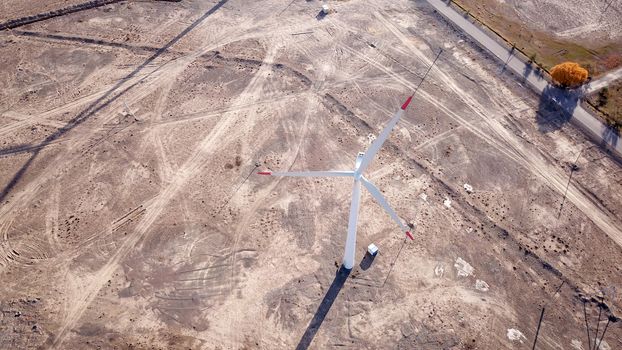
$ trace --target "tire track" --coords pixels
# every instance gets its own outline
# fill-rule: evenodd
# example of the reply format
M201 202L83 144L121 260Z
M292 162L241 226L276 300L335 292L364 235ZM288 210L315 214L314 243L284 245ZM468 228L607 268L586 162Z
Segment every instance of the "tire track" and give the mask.
M68 311L67 317L60 328L57 336L53 342L53 348L59 348L67 336L69 331L74 328L88 306L93 302L100 290L118 267L120 262L147 236L151 227L170 202L184 186L205 164L215 152L219 146L229 141L234 141L243 135L242 130L237 126L242 122L250 122L250 119L242 116L233 116L229 118L222 118L206 136L193 153L179 169L175 177L152 201L146 208L145 212L135 229L120 246L115 253L100 270L96 272L85 288L80 291L80 295L76 298ZM260 69L236 100L237 103L249 99L255 94L259 79L262 77L264 70Z
M151 128L150 132L151 144L155 148L158 159L160 178L163 183L168 183L171 179L173 172L171 165L167 158L165 149L162 142L161 133L161 129L155 129ZM173 86L173 80L169 84L165 85L155 105L154 114L149 124L152 126L156 123L162 123L164 110L169 95ZM177 72L176 76L182 73L181 72Z
M496 137L490 136L479 127L457 115L440 104L430 95L421 90L418 92L424 99L442 110L455 120L488 143L535 175L542 179L552 189L562 194L566 191L565 176L559 173L558 169L547 162L538 151L528 149L516 135L508 131L498 120L487 117L486 109L472 96L463 90L451 79L439 69L433 69L433 75L441 79L445 85L464 101L467 105L481 120L489 128L489 132ZM580 191L575 185L571 184L568 190L568 199L618 245L622 246L622 233L619 222L613 218L612 213L606 213ZM410 89L414 89L414 85L403 78L391 69L351 48L343 47L347 51L371 64L390 75L397 81ZM416 49L402 33L377 12L377 18L386 25L389 30L393 33L418 57L428 64L432 62L420 50Z
M13 193L11 200L3 204L0 208L0 223L20 206L31 201L49 179L57 178L63 167L76 162L82 156L82 152L74 152L87 146L93 136L106 124L111 122L116 116L116 110L122 107L122 101L116 101L107 108L111 111L99 116L97 120L97 126L83 131L85 133L73 143L69 144L63 152L48 160L50 166L27 185L21 191ZM169 72L187 66L197 58L226 44L239 39L245 39L245 34L234 38L231 35L233 28L215 37L215 44L203 47L191 54L169 61L158 66L141 78L135 77L126 82L129 87L123 101L131 105L141 100L150 94L162 84L177 78Z

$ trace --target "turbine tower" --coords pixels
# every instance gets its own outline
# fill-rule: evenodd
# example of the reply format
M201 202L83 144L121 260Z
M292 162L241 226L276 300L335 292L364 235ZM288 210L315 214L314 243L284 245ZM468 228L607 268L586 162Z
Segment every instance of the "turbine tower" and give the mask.
M379 151L394 127L400 119L410 103L414 95L414 92L403 104L399 110L397 111L378 137L373 142L366 152L360 152L357 156L354 169L350 171L321 171L299 172L274 172L266 171L258 172L259 175L296 177L352 177L354 180L348 226L343 265L347 269L352 269L355 260L356 238L360 199L361 184L367 189L372 196L383 208L389 215L400 227L411 240L414 239L409 229L390 206L376 186L363 176L364 171L368 168L374 157Z

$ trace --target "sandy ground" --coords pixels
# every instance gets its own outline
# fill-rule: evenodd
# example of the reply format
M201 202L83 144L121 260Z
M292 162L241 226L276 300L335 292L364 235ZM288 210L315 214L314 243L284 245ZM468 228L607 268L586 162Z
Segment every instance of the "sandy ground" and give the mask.
M571 0L567 1L547 0L494 0L497 4L497 9L526 26L536 30L551 33L560 38L583 44L598 42L620 42L622 38L622 22L619 18L622 14L622 4L615 0Z
M619 165L572 128L554 107L539 101L512 76L499 74L500 66L450 28L423 1L333 1L336 12L318 19L319 2L223 1L217 3L195 1L122 3L67 15L0 33L0 84L0 343L9 348L228 349L334 348L467 349L531 348L543 306L545 311L538 338L538 349L587 349L586 318L593 335L622 313L619 293L622 234L622 174ZM347 179L278 179L255 176L257 170L347 169L417 84L440 47L445 51L367 174L403 218L417 224L415 241L405 241L398 229L366 193L362 196L357 258L362 261L345 280L335 273L343 252L351 185ZM600 349L622 347L620 322L610 323ZM362 255L372 241L381 251L371 264Z

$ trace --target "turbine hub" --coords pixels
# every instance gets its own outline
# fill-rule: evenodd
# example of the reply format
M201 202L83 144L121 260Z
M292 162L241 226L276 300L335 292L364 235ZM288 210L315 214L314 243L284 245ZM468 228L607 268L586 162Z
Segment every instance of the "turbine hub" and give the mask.
M359 152L356 159L355 164L355 172L359 168L362 162L362 160L365 154L364 152Z

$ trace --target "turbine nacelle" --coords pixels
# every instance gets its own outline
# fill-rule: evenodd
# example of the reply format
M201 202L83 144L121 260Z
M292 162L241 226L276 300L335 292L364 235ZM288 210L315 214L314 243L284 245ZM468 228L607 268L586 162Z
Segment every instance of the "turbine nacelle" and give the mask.
M365 152L359 152L355 161L355 169L353 170L357 171L359 168L362 162L363 158L365 154Z

